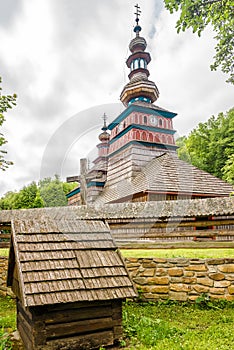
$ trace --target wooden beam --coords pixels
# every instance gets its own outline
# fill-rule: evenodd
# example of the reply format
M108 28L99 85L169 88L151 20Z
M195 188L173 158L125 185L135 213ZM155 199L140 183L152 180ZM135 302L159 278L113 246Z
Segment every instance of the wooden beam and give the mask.
M195 241L165 242L160 241L156 242L149 242L145 241L131 242L132 243L121 241L117 241L116 243L120 249L193 249L200 248L198 249L219 248L234 248L234 241L227 242L217 241L199 242Z
M219 236L234 236L234 230L200 230L180 231L174 231L169 233L165 232L159 232L152 230L143 235L143 237L150 238L154 237L157 238L164 238L183 237L197 237L204 236L208 237Z
M115 230L119 228L123 228L125 226L130 229L131 228L139 229L140 228L167 228L172 227L170 228L177 227L200 227L215 226L234 225L234 220L222 219L218 220L214 220L198 221L193 220L187 221L181 221L159 222L143 222L145 223L139 222L135 222L135 221L127 223L122 223L124 224L118 223L116 224L110 223L110 228Z

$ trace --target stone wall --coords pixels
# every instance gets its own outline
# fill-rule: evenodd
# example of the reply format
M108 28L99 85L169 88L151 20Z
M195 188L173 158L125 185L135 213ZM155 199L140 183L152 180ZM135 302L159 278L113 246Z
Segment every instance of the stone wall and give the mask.
M205 293L214 299L219 299L234 300L234 259L186 259L182 258L166 259L154 258L150 259L136 258L126 258L125 261L131 277L140 292L141 297L145 300L159 300L168 299L182 301L193 301L199 296Z
M0 295L7 296L5 295L9 295L13 296L13 295L10 288L7 288L6 283L7 277L8 261L8 257L0 256Z
M133 281L140 292L141 297L146 300L163 300L167 299L183 301L194 300L203 293L207 293L211 298L218 299L234 300L234 259L189 259L179 258L175 259L147 258L126 258L125 260L128 270ZM7 270L8 262L8 257L0 257L0 295L12 295L11 289L6 287Z

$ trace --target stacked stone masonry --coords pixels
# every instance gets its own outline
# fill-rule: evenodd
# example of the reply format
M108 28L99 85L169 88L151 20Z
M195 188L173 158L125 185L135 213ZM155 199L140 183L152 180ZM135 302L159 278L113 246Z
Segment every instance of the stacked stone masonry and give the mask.
M225 299L230 301L234 300L234 259L189 259L179 258L175 259L147 258L127 258L125 261L130 275L136 286L143 300L165 300L167 299L181 301L193 301L203 294L207 294L213 299Z
M225 299L230 301L234 300L234 259L189 259L179 258L175 259L149 258L126 258L125 260L129 273L141 296L145 300L164 300L168 299L172 300L185 301L189 300L194 301L199 296L205 293L214 299ZM0 295L13 295L10 289L6 287L8 261L8 257L0 257Z
M6 284L7 276L8 262L8 258L3 256L0 256L0 295L6 296L8 295L13 296L13 293L12 293L10 288L7 288Z

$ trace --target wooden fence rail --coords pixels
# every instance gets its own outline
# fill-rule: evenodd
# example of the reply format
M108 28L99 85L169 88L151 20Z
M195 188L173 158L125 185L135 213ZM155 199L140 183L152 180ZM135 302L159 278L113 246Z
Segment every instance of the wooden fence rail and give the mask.
M142 247L165 248L190 248L215 247L219 248L228 247L234 247L234 216L220 217L198 217L173 218L173 220L160 218L155 220L148 218L149 219L138 220L111 220L108 222L110 226L112 234L116 241L118 246L130 248L131 247L138 248Z
M11 227L10 223L1 223L0 226L0 249L3 248L9 248L10 244L11 232Z

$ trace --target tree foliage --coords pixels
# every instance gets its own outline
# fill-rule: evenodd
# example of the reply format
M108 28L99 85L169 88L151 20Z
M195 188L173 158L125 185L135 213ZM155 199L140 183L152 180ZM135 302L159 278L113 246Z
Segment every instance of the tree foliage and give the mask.
M1 127L5 120L4 114L6 113L8 109L10 109L14 106L16 105L16 98L17 98L16 94L10 95L1 95L2 87L0 86L0 127ZM6 170L9 166L9 165L13 164L12 162L5 159L5 156L7 152L1 147L2 146L7 143L7 141L2 133L0 132L0 169L2 170ZM0 76L0 78L0 84L1 84L2 81Z
M13 209L22 209L46 207L64 206L67 205L67 201L66 194L79 184L75 183L65 183L60 181L59 177L56 174L54 179L49 177L39 181L39 183L33 182L27 186L25 186L18 192L9 192L4 195L0 200L0 209L6 209L4 210Z
M197 127L190 133L188 137L183 136L177 140L179 158L183 160L188 161L195 166L212 174L229 182L234 184L234 109L230 109L226 114L220 113L216 119L213 115L206 123L199 123Z
M217 43L215 49L216 53L214 57L214 62L211 66L211 70L216 70L219 66L223 72L229 74L228 82L234 84L234 5L233 0L164 0L166 8L172 13L175 11L180 11L180 17L176 24L177 32L184 31L189 28L192 28L193 32L197 32L199 36L208 24L211 25L215 33L215 38Z

